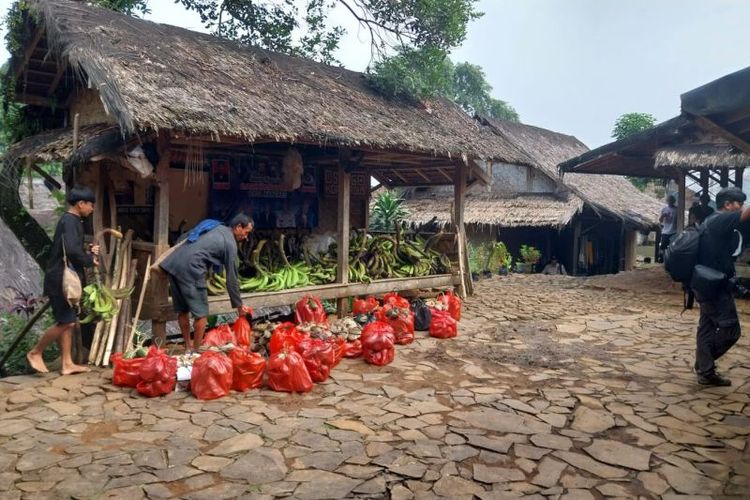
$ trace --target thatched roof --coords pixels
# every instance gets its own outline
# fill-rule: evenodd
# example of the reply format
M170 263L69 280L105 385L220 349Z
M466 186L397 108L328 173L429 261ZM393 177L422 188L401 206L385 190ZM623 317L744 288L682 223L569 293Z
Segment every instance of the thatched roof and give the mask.
M670 167L695 170L719 168L741 168L750 166L750 155L742 152L729 144L689 144L666 147L659 149L656 153L654 158L655 168L661 168Z
M644 229L648 229L657 226L661 205L659 201L639 191L624 177L612 175L603 175L567 174L560 180L558 172L558 164L588 151L587 147L575 137L532 126L519 123L484 118L480 120L533 159L534 165L553 179L557 179L564 186L570 189L596 211L602 211L631 225Z
M80 127L78 137L78 149L74 151L74 140L72 128L55 129L42 132L33 136L28 137L12 145L3 156L4 162L13 162L18 159L28 157L37 162L68 162L73 156L74 152L85 152L89 156L109 151L112 142L124 145L124 140L118 126L100 124ZM106 142L106 146L100 146L102 142Z
M99 91L104 106L125 132L147 129L170 129L192 134L238 137L248 141L304 142L385 151L397 151L465 160L470 158L525 162L526 158L510 145L500 144L459 108L446 100L437 99L424 104L385 98L368 86L365 75L299 58L241 45L177 27L155 23L69 0L27 0L46 29L46 43L86 77L91 86Z
M583 203L579 198L571 194L563 198L554 195L534 194L527 194L503 198L487 195L469 194L466 199L464 216L466 224L482 226L496 226L504 228L529 227L563 227L582 209ZM408 221L415 226L432 223L443 226L451 223L451 201L445 197L421 197L406 199L403 206L409 211Z

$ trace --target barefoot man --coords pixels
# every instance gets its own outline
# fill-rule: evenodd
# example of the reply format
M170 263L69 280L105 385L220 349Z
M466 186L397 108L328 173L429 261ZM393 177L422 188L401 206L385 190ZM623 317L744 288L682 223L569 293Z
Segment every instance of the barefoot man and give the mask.
M92 245L88 252L84 251L84 235L83 220L94 211L95 194L87 187L75 187L68 192L67 200L69 207L56 226L44 280L44 293L49 299L56 324L46 331L32 350L27 353L27 359L31 367L38 372L45 373L49 371L44 363L42 355L44 350L51 342L59 340L62 356L62 366L61 373L65 375L89 371L88 367L75 364L71 356L73 332L77 321L77 314L74 308L70 306L63 295L62 284L64 266L63 259L63 241L69 265L77 272L83 285L84 281L84 268L96 265L99 252L99 245Z

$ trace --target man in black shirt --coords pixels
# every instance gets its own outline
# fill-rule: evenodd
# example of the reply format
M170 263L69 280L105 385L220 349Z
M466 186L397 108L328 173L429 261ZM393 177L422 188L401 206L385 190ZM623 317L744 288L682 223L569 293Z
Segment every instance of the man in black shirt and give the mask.
M703 385L730 386L732 381L716 373L715 361L728 351L739 339L741 332L735 303L729 283L712 300L700 302L700 316L697 335L695 370L698 376L698 382ZM750 220L750 206L742 210L746 196L738 187L730 187L720 190L716 197L717 211L708 216L703 224L698 259L698 263L724 273L730 281L735 275L734 261L742 249L742 236L739 230L741 224Z
M84 241L83 218L88 217L93 212L95 199L93 192L87 187L75 187L69 191L67 198L69 209L61 218L56 227L44 279L44 293L49 299L56 324L47 330L31 351L27 352L27 359L31 367L38 372L45 373L49 372L43 360L42 353L51 342L59 340L62 357L62 366L61 373L64 375L89 371L87 367L75 364L71 356L73 331L77 320L77 314L67 301L63 294L62 284L65 265L64 258L67 257L67 265L73 268L79 276L81 283L85 283L84 268L96 265L99 252L99 245L92 245L88 252L84 251Z

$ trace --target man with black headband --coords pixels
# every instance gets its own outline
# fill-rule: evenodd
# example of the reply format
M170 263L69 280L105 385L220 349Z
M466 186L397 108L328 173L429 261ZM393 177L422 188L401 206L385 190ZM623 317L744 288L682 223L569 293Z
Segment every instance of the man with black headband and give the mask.
M69 266L78 274L82 284L85 283L84 268L96 265L99 252L99 245L92 245L88 251L84 251L84 238L83 219L91 215L94 209L95 197L91 188L76 186L67 195L68 208L59 221L56 227L44 279L44 293L49 299L56 324L45 332L31 351L27 352L27 359L31 367L38 372L45 373L49 371L44 363L42 353L51 342L59 340L62 357L62 366L61 373L65 375L89 371L88 367L75 364L72 359L72 338L77 319L77 312L68 302L63 293L63 274L66 259Z

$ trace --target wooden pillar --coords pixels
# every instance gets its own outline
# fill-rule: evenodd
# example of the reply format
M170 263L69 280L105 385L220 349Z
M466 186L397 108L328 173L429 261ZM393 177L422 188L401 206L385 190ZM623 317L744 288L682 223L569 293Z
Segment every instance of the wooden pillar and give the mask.
M576 220L573 231L573 257L571 267L570 269L571 275L576 276L578 273L578 268L580 249L581 224L580 220Z
M735 168L734 171L734 182L735 186L741 189L743 188L743 182L744 168Z
M340 284L348 284L349 280L349 264L350 208L351 198L350 194L351 182L351 175L347 170L348 165L350 158L350 150L346 149L341 149L339 153L338 171L338 201L337 205L338 215L337 268L336 282ZM339 298L337 305L337 311L340 317L347 313L348 306L348 302L346 298Z
M454 178L454 208L453 219L456 229L458 251L460 279L459 290L459 294L464 297L472 293L471 277L469 271L466 240L466 236L464 218L465 196L467 177L467 171L465 166L458 162L455 167Z
M637 231L629 230L625 232L624 249L625 256L623 270L626 271L630 271L635 267L637 251L637 238L638 234Z
M157 149L159 160L156 169L156 188L154 212L154 227L153 231L155 248L154 261L169 248L169 204L170 192L168 179L171 160L170 139L169 133L161 131L157 140ZM168 302L168 279L164 273L155 273L152 283L153 297L156 303L156 311L161 311ZM164 346L166 339L166 321L159 319L153 319L152 325L153 340ZM162 313L158 312L157 318Z
M33 161L31 155L27 155L26 158L27 183L28 191L28 201L29 209L34 209L34 194L32 169L32 165Z
M720 186L723 188L728 187L729 181L729 172L728 168L724 168L720 169Z
M700 170L700 177L701 195L710 195L709 188L709 172L706 170Z
M686 184L686 176L684 171L681 171L679 175L678 182L677 212L676 232L681 233L685 226L685 214L686 202L685 198Z

